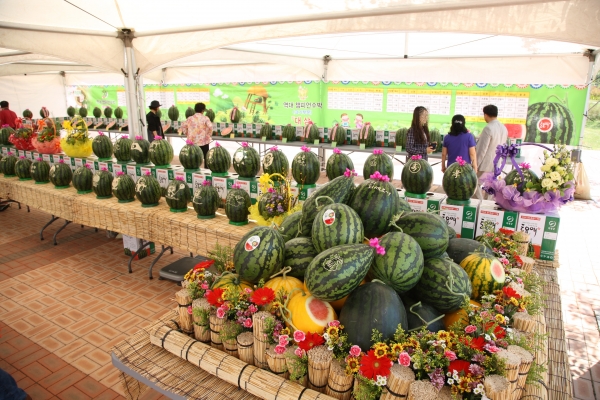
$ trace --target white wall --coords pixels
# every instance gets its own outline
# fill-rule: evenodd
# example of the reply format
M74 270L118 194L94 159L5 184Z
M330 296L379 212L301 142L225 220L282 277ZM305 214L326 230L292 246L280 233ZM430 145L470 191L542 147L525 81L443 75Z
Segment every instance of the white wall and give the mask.
M0 100L5 100L9 102L9 108L20 116L25 109L29 109L33 112L34 118L39 117L39 110L43 107L48 108L51 117L55 117L66 116L66 97L64 88L62 78L59 74L42 74L40 75L21 75L0 77Z

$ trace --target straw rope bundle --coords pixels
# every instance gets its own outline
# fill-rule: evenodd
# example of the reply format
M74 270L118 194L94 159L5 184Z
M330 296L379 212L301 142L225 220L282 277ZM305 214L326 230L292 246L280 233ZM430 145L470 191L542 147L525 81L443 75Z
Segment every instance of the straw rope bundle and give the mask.
M535 317L537 323L535 329L535 331L538 335L535 340L534 345L540 350L536 350L534 356L536 363L548 369L548 340L546 335L545 335L547 327L546 326L544 314L540 314ZM543 400L547 400L549 397L547 386L549 379L547 370L541 373L541 382L534 384L527 384L523 393L522 398L533 398Z
M213 312L209 318L211 342L211 346L219 350L225 350L220 336L220 332L224 324L225 319L219 318Z
M176 292L175 297L178 304L179 325L184 332L190 334L193 332L193 319L192 314L188 312L188 307L192 307L192 300L187 290L183 289Z
M517 354L503 349L496 353L499 358L505 360L505 366L506 378L510 387L509 393L514 393L517 387L518 379L519 367L521 363L521 357Z
M507 379L499 375L490 375L485 377L484 382L484 387L487 398L488 397L492 400L508 400L512 398L510 393L511 387Z
M525 256L520 256L521 261L522 259L522 264L521 269L527 272L531 272L532 271L535 264L535 260L529 257Z
M512 238L517 245L517 247L516 251L519 256L527 256L530 241L531 241L530 235L526 233L521 231L522 232L518 232L518 239L516 233L514 234Z
M304 387L307 387L308 379L307 372L303 376L296 380L292 379L293 374L298 375L296 368L299 368L299 363L294 362L297 358L294 351L295 350L293 346L290 346L284 354L286 357L286 361L287 369L290 374L290 380Z
M266 369L268 366L266 358L266 353L268 342L266 336L264 332L264 318L270 317L270 313L264 311L260 311L253 315L253 325L254 347L254 365L260 368Z
M415 375L413 370L408 367L402 366L398 364L393 364L386 386L383 390L380 400L394 400L398 398L402 398L407 396L411 385L415 380Z
M239 358L238 352L237 337L239 331L241 330L239 325L236 321L226 320L224 323L220 333L221 339L224 347L224 351L230 355ZM229 337L233 334L237 335L234 337Z
M432 385L430 381L418 380L411 383L409 390L408 396L408 400L436 400L438 392L436 388Z
M521 357L521 362L519 366L518 378L517 387L515 391L510 395L512 396L506 399L509 399L517 400L521 398L522 393L524 390L525 384L529 370L533 362L533 356L531 353L519 346L513 345L509 345L506 351L516 354Z
M436 400L454 400L454 399L451 392L451 388L449 386L445 386L438 392Z
M333 360L330 367L329 376L325 393L330 396L342 400L350 400L352 396L352 392L354 380L354 375L346 375L345 369L338 360Z
M524 332L530 333L535 331L538 323L536 318L533 316L524 312L518 312L513 315L513 320L512 320L514 328Z
M329 372L333 357L333 353L324 346L318 346L311 349L307 352L308 358L308 387L324 394L328 382Z
M244 332L237 336L237 344L238 358L243 361L250 365L254 365L254 356L253 345L254 341L253 332Z
M274 349L275 349L275 345L270 345L266 351L266 358L269 370L273 373L286 379L289 379L289 373L287 368L286 359L284 354L277 354Z
M194 335L195 339L204 343L210 343L210 329L209 325L200 325L201 321L200 322L201 317L193 316L194 326L193 324L194 331ZM198 309L206 312L210 309L210 305L206 299L202 298L203 299L195 299L192 303L192 310Z

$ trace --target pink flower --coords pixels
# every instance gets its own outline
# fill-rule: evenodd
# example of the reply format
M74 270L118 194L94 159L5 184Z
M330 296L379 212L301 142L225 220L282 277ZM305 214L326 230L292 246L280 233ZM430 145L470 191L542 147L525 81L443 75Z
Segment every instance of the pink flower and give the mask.
M258 307L253 304L251 304L248 308L249 312L253 314L257 312L258 311Z
M468 325L470 326L465 327L465 332L468 334L474 333L477 329L476 326L472 325Z
M336 154L340 154L342 153L340 149L336 148L334 148L333 153Z
M186 142L186 144L190 146L194 144L192 140L187 139Z
M398 363L403 366L408 367L410 366L411 358L409 354L405 351L404 351L400 353L398 359Z
M218 143L220 142L215 142L215 147L220 147L222 146Z
M251 288L244 288L244 292L247 294L251 294L253 292Z
M486 319L490 317L490 315L488 311L482 311L480 314L481 318Z
M340 325L340 324L339 320L334 320L330 322L329 321L328 326L333 327L339 327Z
M369 240L369 244L371 247L375 247L379 246L379 240L378 238L374 238Z
M310 148L306 146L302 146L301 149L303 152L310 152Z
M466 163L466 161L460 156L459 155L456 159L456 161L460 166L464 166Z
M121 176L125 174L123 171L118 171L117 174L117 176Z
M191 315L193 311L192 310L192 306L188 306L187 311L189 312L187 313Z
M221 319L223 319L225 316L226 310L221 307L219 307L216 312L217 317Z
M163 139L162 136L158 136L158 135L154 137L154 140L162 140Z
M523 280L521 278L517 277L516 276L516 280L518 284L523 284Z
M422 156L420 155L415 155L411 156L411 159L414 160L421 160L422 158Z
M349 353L351 356L356 357L360 356L361 352L361 348L359 346L355 345L353 345L350 349Z
M122 134L121 139L126 139L130 136L126 135L123 135Z
M59 161L60 164L63 164L64 162L63 158L62 160L61 158Z
M98 134L98 135L103 136L104 136L104 133L99 131Z
M280 335L279 338L279 345L284 346L286 346L289 342L289 336L287 335Z
M522 169L530 169L531 167L532 166L528 163L524 162L524 163L519 164L519 167Z
M253 322L251 318L247 318L243 323L243 326L246 328L252 328L253 324Z
M44 160L40 157L39 156L36 160L41 162L42 161Z
M295 341L297 342L301 342L305 340L306 336L304 332L299 330L298 330L294 332L293 336Z
M184 177L182 176L177 176L176 175L175 180L181 181L184 181Z
M232 185L231 188L234 189L240 189L241 187L242 186L238 183L236 183Z
M385 255L386 253L386 251L384 247L380 246L378 246L376 251L377 251L378 256L379 255Z
M271 152L275 152L278 151L278 147L276 146L274 146L271 148L270 149Z
M144 137L140 135L136 135L135 138L137 140L142 140L143 138Z
M248 142L242 142L241 144L243 148L249 147L249 146Z
M446 358L450 361L453 361L457 359L457 357L455 353L453 351L447 350L444 354Z
M285 346L279 345L277 345L274 350L276 354L283 354L286 350Z
M488 344L487 343L484 347L484 349L491 353L496 353L500 351L500 348L494 345Z
M203 186L211 186L211 181L208 180L204 180L202 183Z
M499 304L496 304L494 307L497 312L501 314L504 314L504 307Z
M299 357L303 357L305 354L305 350L304 350L299 347L295 349L294 354Z
M499 260L503 263L501 264L507 265L509 264L509 260L505 258L503 258Z
M495 237L494 240L496 242L500 242L500 238L499 237Z
M379 155L383 154L383 150L381 149L374 149L373 152L374 155Z
M345 173L344 171L344 176L346 177L357 176L357 172L356 174L355 170L351 170L347 168L346 169Z
M21 156L19 157L21 160L25 159L25 156Z
M201 285L201 289L205 290L209 289L209 286L207 282L203 282Z
M101 171L108 171L108 168L107 167L103 167L102 166Z
M148 169L145 173L146 176L150 176L151 175L151 171L149 170Z

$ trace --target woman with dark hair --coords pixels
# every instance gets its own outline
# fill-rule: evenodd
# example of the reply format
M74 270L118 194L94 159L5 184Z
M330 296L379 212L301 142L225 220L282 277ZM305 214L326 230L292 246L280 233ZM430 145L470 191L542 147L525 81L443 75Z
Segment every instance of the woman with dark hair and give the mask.
M433 153L433 148L430 147L430 138L428 126L429 112L424 106L419 106L414 109L411 125L407 133L406 146L406 150L409 157L416 155L421 155L423 159L428 160L428 154Z
M192 141L201 148L204 156L204 164L206 167L206 158L213 130L212 124L209 118L204 115L206 108L205 103L196 103L194 108L195 114L189 117L181 126L181 132L186 134L188 140Z
M464 160L472 165L476 173L477 171L477 167L476 152L475 148L476 144L474 136L470 133L466 127L464 115L455 115L452 119L452 123L449 134L444 137L442 153L442 172L445 172L447 167L456 161L456 158L460 156ZM448 165L446 165L446 160L448 160Z

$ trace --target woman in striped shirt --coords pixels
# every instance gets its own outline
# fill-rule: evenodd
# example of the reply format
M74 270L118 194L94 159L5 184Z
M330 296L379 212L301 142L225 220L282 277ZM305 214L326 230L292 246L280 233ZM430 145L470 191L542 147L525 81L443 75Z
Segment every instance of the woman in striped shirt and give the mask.
M428 154L433 153L433 148L430 147L430 138L428 126L428 122L429 116L428 111L424 106L419 106L414 109L411 126L407 133L406 145L406 149L409 158L414 155L421 155L423 159L428 160Z

